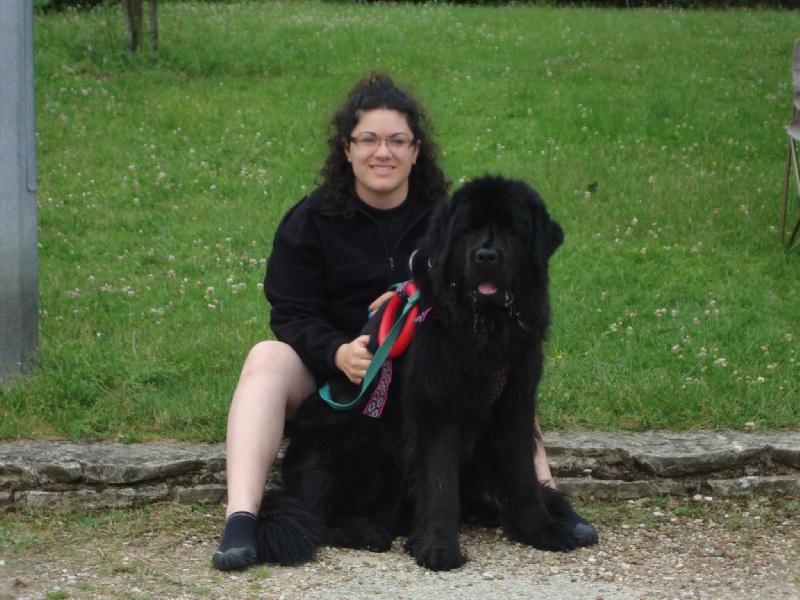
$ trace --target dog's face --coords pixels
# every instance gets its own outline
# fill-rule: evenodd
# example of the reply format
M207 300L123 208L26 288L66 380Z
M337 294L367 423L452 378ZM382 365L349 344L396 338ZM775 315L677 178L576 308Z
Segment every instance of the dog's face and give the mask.
M543 201L535 191L523 182L496 177L482 177L466 184L436 210L429 233L413 265L415 280L428 276L435 298L462 305L468 300L482 310L495 306L508 307L513 301L519 308L526 300L546 294L548 259L563 241L563 232L559 224L550 218Z
M456 213L461 223L454 223L454 228L464 233L454 236L453 268L462 271L454 277L464 282L467 293L474 302L503 305L507 305L512 298L515 274L522 273L527 269L526 259L529 255L527 248L528 233L526 224L514 221L510 212L502 204L493 211L487 211L488 206L482 206L473 199L468 199L472 206L460 205Z

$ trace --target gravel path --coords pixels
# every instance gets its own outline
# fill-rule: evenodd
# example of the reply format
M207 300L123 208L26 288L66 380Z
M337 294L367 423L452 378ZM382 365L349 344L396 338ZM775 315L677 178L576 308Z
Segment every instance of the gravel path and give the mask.
M25 512L0 518L0 600L75 598L273 599L318 598L328 600L370 598L414 599L497 598L528 598L608 600L701 598L740 599L800 599L800 532L797 499L724 500L656 499L631 502L582 504L582 511L599 525L600 545L566 554L543 553L508 541L503 531L464 527L462 541L469 563L455 572L433 573L417 567L403 551L401 540L386 554L323 548L314 563L290 569L265 565L234 573L216 572L209 563L223 525L219 507L188 507L170 504L130 511L55 515Z

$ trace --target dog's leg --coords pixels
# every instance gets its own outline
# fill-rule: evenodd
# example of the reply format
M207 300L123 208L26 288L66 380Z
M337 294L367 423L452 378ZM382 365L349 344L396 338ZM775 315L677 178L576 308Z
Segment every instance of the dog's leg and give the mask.
M502 507L495 497L491 494L488 484L488 480L484 464L478 465L479 459L490 456L484 444L477 448L474 453L468 469L462 469L460 480L460 498L461 518L463 522L480 524L486 526L497 526L502 524Z
M565 525L554 518L548 511L542 500L541 490L536 499L532 497L518 501L514 509L514 520L513 525L514 537L521 542L541 550L567 552L575 549L577 545L569 530ZM551 490L553 494L559 494L555 490Z
M513 512L513 532L518 541L542 550L557 551L570 551L576 548L576 542L566 526L551 515L545 504L542 485L537 479L533 457L535 440L534 435L532 407L519 403L522 409L498 427L494 434L500 442L500 452L498 468L502 473L502 481L506 482Z
M432 428L426 426L424 434L415 431L410 438L418 441L417 447L412 449L412 472L417 475L412 483L415 503L414 528L406 546L407 550L415 557L417 564L435 571L448 571L462 566L467 560L460 550L458 537L459 515L459 437L455 424L442 423Z
M343 485L339 492L329 525L327 543L328 545L370 550L374 552L384 552L390 549L397 532L403 499L402 474L387 454L385 461L374 463L353 463L354 472L358 474L357 479L348 479L342 475L339 479Z

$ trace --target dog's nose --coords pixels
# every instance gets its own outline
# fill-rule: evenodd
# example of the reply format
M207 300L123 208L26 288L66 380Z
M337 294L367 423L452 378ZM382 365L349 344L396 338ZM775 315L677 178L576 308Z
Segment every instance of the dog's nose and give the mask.
M475 259L477 263L492 264L497 263L500 257L498 252L494 249L490 248L481 248L476 251L475 255Z

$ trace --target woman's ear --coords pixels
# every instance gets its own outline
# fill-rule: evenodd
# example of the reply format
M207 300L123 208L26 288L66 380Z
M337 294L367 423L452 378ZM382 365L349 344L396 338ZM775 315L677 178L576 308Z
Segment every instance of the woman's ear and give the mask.
M343 150L347 158L348 162L352 162L351 157L349 146L350 146L350 141L343 137L341 139Z

